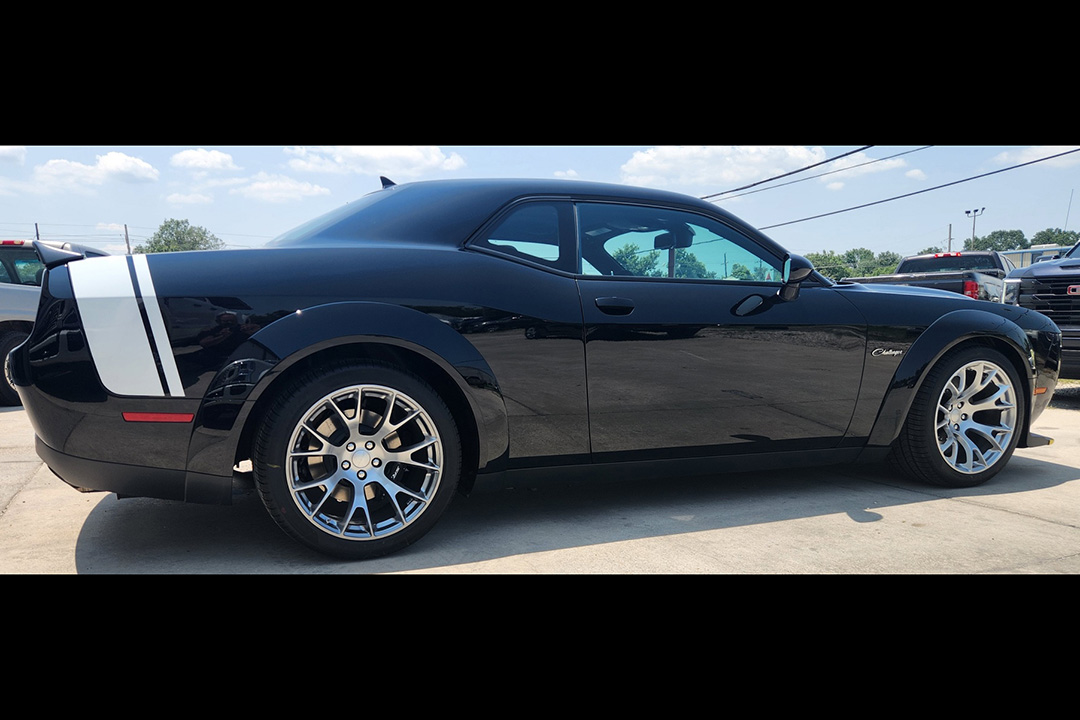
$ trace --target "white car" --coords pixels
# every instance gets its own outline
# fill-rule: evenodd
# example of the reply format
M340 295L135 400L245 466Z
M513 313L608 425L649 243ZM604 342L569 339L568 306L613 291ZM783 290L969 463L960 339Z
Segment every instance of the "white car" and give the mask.
M37 255L31 241L17 240L0 240L0 358L4 359L4 382L0 383L0 405L19 405L20 401L7 373L7 357L9 352L23 342L30 333L36 316L44 267ZM105 251L69 243L49 242L52 246L81 253L87 257L109 255Z

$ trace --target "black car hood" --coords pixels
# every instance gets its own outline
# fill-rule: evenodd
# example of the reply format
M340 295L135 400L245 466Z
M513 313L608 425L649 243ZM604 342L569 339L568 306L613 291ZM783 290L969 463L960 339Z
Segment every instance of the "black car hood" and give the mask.
M1049 261L1044 261L1022 268L1016 269L1009 274L1008 278L1022 278L1026 277L1047 278L1074 276L1080 273L1080 256L1072 256Z

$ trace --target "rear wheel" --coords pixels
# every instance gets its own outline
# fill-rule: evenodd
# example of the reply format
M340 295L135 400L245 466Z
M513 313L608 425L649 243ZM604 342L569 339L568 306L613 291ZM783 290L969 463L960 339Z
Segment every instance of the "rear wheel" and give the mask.
M255 438L253 465L257 487L269 512L287 533L319 551L350 559L371 558L399 550L429 532L451 501L460 475L461 456L459 435L450 411L434 389L417 376L377 363L352 363L325 367L300 377L276 398Z
M1004 468L1016 447L1022 427L1025 409L1021 382L1015 369L1005 356L990 347L967 347L948 354L931 370L916 397L893 454L902 470L918 479L947 487L971 487L984 483Z

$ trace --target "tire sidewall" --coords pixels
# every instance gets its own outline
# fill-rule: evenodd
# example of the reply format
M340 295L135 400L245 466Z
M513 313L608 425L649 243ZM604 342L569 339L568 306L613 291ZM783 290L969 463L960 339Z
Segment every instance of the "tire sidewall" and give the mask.
M1018 443L1026 419L1026 398L1023 385L1014 365L998 350L986 347L968 347L947 355L934 369L918 399L922 406L917 410L924 414L924 431L913 441L931 459L928 479L936 484L951 487L973 487L983 484L1003 469L1008 463ZM975 475L962 473L952 468L940 453L935 425L938 402L949 380L958 369L976 360L992 362L1007 373L1016 401L1016 421L1010 441L1001 457L989 468Z
M390 367L374 364L356 364L332 368L304 376L295 382L275 400L257 434L253 462L256 485L269 512L286 532L310 547L331 555L348 559L365 559L392 553L418 540L434 526L451 502L460 476L461 455L459 435L452 415L441 397L425 382L412 374ZM380 538L365 540L351 540L335 537L316 527L298 507L293 499L286 470L287 452L295 427L313 404L323 397L352 385L381 385L408 395L423 408L436 426L442 445L442 461L438 488L421 514L396 533Z

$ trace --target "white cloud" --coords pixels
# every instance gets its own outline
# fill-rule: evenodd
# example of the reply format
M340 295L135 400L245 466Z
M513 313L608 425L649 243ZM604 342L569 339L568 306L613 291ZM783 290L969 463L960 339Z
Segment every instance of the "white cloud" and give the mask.
M184 150L173 155L170 160L170 166L198 171L240 170L240 168L236 166L231 155L220 151L199 148Z
M249 184L234 189L229 192L241 195L247 198L272 203L277 203L295 201L305 197L330 194L330 189L310 183L298 181L285 176L258 173Z
M14 162L20 164L24 163L26 152L25 146L0 146L0 162Z
M554 176L558 178L575 179L579 177L578 172L572 169L564 171L555 171Z
M465 160L456 153L446 154L437 146L316 146L312 147L287 147L284 152L294 157L288 163L290 168L297 171L314 172L351 173L386 176L393 180L397 178L415 178L431 172L457 170L465 167Z
M844 182L834 181L832 182L826 183L826 188L831 191L836 191L841 190L844 186Z
M166 201L171 204L184 205L209 204L213 202L213 198L208 195L200 193L172 193L166 197Z
M623 183L656 187L671 186L687 186L716 189L720 186L753 182L789 172L825 160L824 149L799 146L660 146L637 152L621 167Z
M118 152L111 152L96 157L96 162L92 165L61 159L50 160L34 168L33 173L34 189L42 193L57 190L84 190L91 186L98 186L110 180L125 182L152 182L157 180L159 174L157 170L143 160Z
M1014 165L1028 162L1077 149L1077 146L1033 146L1002 152L995 157L994 161L1003 165ZM1053 160L1047 160L1043 164L1056 167L1071 167L1080 163L1080 153L1073 153Z
M160 173L148 163L140 159L118 152L109 152L102 156L97 156L97 166L108 179L116 179L126 182L135 182L156 181Z
M912 169L905 173L905 176L909 178L914 180L921 181L926 180L927 176L922 170L916 169Z

